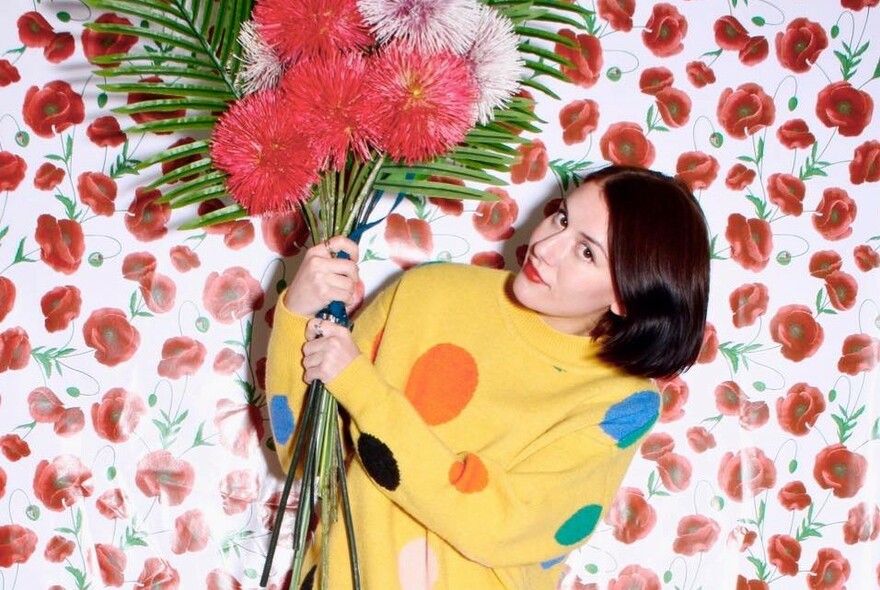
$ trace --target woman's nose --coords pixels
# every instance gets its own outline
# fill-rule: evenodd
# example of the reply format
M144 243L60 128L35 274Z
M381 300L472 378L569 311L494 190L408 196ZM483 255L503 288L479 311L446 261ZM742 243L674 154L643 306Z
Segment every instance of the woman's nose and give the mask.
M565 244L565 240L563 235L563 231L556 231L538 240L533 246L533 250L536 256L543 262L547 264L554 264L558 262L564 252Z

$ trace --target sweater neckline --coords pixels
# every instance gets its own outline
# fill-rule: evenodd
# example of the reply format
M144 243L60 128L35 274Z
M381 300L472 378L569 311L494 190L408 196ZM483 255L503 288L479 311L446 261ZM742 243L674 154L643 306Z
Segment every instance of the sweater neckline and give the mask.
M556 330L546 323L537 312L518 303L512 293L513 273L507 273L502 283L498 300L502 315L508 325L520 339L529 347L561 364L577 367L582 367L595 362L600 345L590 337L569 334Z

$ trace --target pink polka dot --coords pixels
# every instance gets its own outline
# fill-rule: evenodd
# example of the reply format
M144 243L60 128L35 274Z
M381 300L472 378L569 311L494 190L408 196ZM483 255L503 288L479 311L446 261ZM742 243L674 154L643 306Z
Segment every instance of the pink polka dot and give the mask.
M398 575L402 590L430 590L438 580L439 566L439 561L435 553L427 543L425 539L416 539L406 544L400 552L398 559Z

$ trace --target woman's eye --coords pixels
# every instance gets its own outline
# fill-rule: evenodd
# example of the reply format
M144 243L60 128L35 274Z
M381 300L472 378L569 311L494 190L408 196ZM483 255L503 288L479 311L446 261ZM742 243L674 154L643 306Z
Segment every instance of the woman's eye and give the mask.
M581 253L583 258L587 260L593 260L593 253L590 247L586 246L585 245L582 249Z
M567 220L566 211L559 209L555 215L556 219L556 222L563 227L567 227Z

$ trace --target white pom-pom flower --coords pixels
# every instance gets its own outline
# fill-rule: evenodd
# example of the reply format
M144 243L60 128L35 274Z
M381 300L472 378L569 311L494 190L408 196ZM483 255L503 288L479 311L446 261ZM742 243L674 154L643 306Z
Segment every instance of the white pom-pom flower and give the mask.
M505 105L519 89L519 83L525 72L523 61L518 49L519 39L510 20L491 7L482 5L474 42L465 56L473 66L478 89L477 119L482 125L492 120L494 109Z
M284 71L284 66L270 45L265 42L259 35L256 24L252 21L242 22L239 35L239 41L243 48L242 59L243 65L239 75L241 89L247 94L250 94L273 88L279 83Z
M434 53L443 50L450 50L462 56L473 44L482 4L475 0L358 0L358 9L378 41L383 44L396 39L421 52Z

